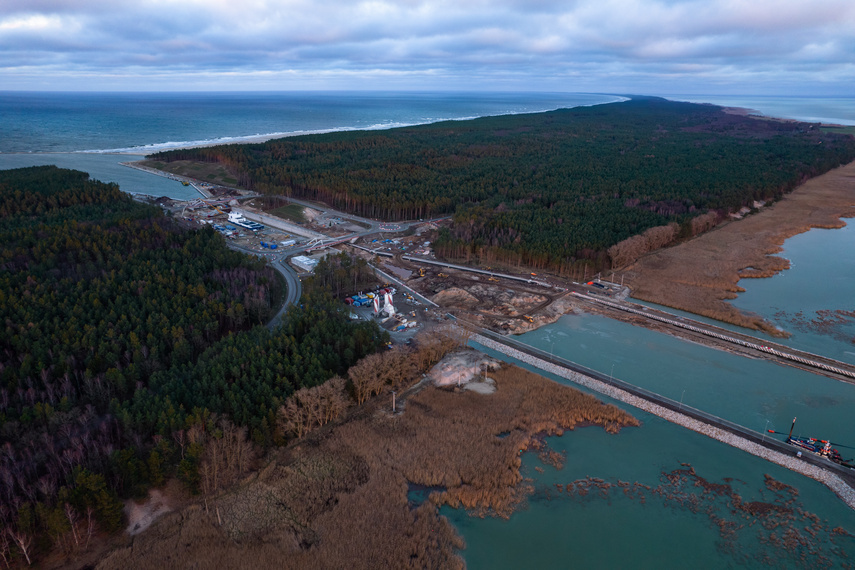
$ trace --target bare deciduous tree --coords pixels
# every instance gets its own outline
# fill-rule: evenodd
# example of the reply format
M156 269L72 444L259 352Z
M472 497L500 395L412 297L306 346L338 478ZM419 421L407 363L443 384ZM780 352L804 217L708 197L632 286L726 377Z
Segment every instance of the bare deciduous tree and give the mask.
M255 453L252 443L247 439L247 428L236 426L223 417L218 424L218 429L212 434L192 434L196 441L204 446L204 452L199 469L203 494L208 494L232 484L244 474L250 465Z
M25 532L14 530L7 527L7 531L8 535L24 556L28 566L32 564L30 553L33 537Z
M321 426L338 419L346 411L349 402L345 392L345 380L340 377L334 377L323 384L312 388L303 388L294 393L279 410L279 424L283 432L301 438L313 428Z
M78 532L78 525L80 518L78 514L70 504L66 502L64 506L64 512L69 523L75 547L78 547L80 543L80 538Z
M672 242L677 235L679 228L678 224L671 224L650 228L641 234L633 236L614 245L608 249L608 253L611 258L613 267L620 267L628 265L634 262L643 255L649 252L660 248Z

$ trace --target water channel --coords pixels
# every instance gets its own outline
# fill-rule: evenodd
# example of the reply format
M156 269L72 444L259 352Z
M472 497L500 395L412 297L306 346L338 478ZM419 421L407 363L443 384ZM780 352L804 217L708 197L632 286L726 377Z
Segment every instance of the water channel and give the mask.
M567 453L566 466L560 470L542 464L534 454L525 454L523 470L535 489L526 507L508 520L471 518L463 511L443 509L465 538L468 547L461 553L470 568L561 568L764 567L844 567L845 557L855 555L855 539L831 531L839 527L855 535L855 513L822 484L636 409L627 408L642 421L642 426L610 436L598 428L586 428L547 440L553 449ZM725 418L762 433L767 428L785 432L797 415L796 434L816 436L855 446L855 386L768 361L746 358L596 315L571 314L554 323L518 337L522 342ZM842 230L814 230L786 241L782 255L791 260L793 268L772 279L741 281L746 290L733 304L763 315L790 331L794 322L810 321L818 311L852 310L853 288L846 288L846 276L855 271L852 226ZM789 345L844 360L853 345L846 343L847 322L837 326L804 326L794 330ZM734 493L746 502L753 501L789 512L771 530L733 505ZM582 496L561 486L591 476L613 485L608 489L596 489ZM797 494L768 488L765 475L792 487ZM648 486L641 493L624 494L617 481ZM817 275L830 275L832 266L842 277L818 280ZM691 464L696 475L673 472L688 468L680 464ZM822 524L812 526L814 514Z

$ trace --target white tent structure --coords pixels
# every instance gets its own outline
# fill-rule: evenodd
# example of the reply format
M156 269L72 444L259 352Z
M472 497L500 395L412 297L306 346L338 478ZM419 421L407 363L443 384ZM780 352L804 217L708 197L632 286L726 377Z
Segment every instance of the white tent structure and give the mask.
M394 309L392 294L387 292L384 297L385 304L384 307L384 311L390 316L395 315L395 307Z

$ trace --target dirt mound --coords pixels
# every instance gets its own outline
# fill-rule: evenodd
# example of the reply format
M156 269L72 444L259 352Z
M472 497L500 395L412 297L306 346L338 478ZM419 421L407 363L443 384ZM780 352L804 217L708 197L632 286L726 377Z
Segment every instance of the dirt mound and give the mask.
M480 379L483 370L495 370L500 366L500 362L480 352L472 350L468 350L450 354L434 366L428 374L436 385L442 386L466 384L474 379Z
M479 299L461 288L452 287L435 294L432 300L440 306L448 307L468 309L473 307L479 303Z

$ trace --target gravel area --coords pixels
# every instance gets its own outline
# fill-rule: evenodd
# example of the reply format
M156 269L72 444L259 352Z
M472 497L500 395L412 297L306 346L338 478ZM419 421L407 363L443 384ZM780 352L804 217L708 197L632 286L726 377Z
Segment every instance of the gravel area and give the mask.
M471 337L473 341L549 373L562 377L587 388L638 408L696 432L707 436L802 474L823 483L839 496L849 507L855 509L855 490L835 474L800 460L796 456L792 456L768 449L729 432L674 411L594 379L540 359L480 335L476 334Z

